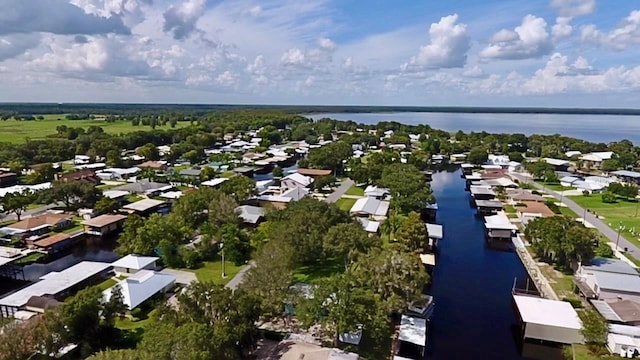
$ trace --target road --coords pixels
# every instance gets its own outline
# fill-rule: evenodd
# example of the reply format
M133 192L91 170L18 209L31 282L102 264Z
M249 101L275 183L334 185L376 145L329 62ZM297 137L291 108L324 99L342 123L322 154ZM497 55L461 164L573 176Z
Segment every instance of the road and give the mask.
M580 217L584 217L585 221L593 225L614 244L618 243L618 249L626 249L626 253L637 259L640 259L640 249L622 236L620 236L618 241L618 232L612 229L605 223L590 212L587 211L569 198L563 196L556 192L546 188L540 184L532 181L531 177L521 174L512 173L510 174L522 182L528 182L532 184L537 188L549 194L572 210Z
M355 185L354 181L348 178L344 180L343 180L336 190L326 198L325 199L326 202L330 203L334 203L338 201L346 192L351 186Z
M249 270L253 267L255 266L255 262L251 261L250 262L250 263L242 268L225 286L227 288L231 289L232 291L237 289L244 279L244 277L248 271Z
M45 205L40 207L25 211L21 216L21 220L44 212L55 208L61 206L61 204L56 204L52 203L52 204ZM0 221L5 222L3 221L17 220L17 216L13 213L9 213L11 214L7 214L4 216L0 216Z

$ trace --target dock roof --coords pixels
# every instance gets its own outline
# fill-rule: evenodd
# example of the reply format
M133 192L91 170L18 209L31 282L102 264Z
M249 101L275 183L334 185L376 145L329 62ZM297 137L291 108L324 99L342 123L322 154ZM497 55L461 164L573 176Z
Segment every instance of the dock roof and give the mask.
M127 216L119 214L103 214L91 219L85 220L81 224L94 227L103 227L117 222L123 220L127 218Z
M574 329L578 330L582 329L582 323L577 313L570 303L562 301L552 300L531 296L513 295L514 300L523 322L531 324L536 324L564 328Z
M430 238L441 239L443 238L443 226L438 224L435 224L427 223L426 226L428 233L428 234Z
M401 320L399 334L399 340L410 343L420 346L425 347L426 345L426 319L404 315L402 315Z
M32 296L56 295L110 268L112 264L100 262L83 261L60 272L51 272L41 277L40 281L0 299L0 305L19 307L25 305Z
M503 205L500 201L496 200L475 200L476 206L479 208L501 208L504 206Z

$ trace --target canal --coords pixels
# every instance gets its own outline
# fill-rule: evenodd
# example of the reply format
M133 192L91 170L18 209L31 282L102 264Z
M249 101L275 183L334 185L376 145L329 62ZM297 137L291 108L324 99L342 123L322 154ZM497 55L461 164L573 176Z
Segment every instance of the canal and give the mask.
M430 324L427 354L427 359L523 359L515 331L517 322L511 303L511 292L515 278L518 278L518 286L522 288L526 287L527 277L526 271L515 253L490 249L485 245L483 220L475 215L475 209L469 205L469 193L465 191L465 183L458 168L435 173L431 185L439 205L437 222L444 225L444 238L440 243L438 262L433 273L433 284L430 291L435 301L435 311ZM559 354L555 348L552 352L554 358ZM543 358L550 358L547 348Z

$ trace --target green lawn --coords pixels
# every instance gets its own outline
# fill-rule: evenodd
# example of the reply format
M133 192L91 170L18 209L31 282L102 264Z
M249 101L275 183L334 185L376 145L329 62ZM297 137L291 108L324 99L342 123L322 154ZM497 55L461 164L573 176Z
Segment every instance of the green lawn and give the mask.
M337 260L331 260L324 263L305 266L300 266L294 270L294 278L295 282L309 283L313 283L320 279L326 278L338 273L344 272L344 264Z
M347 211L349 211L353 206L357 200L356 199L346 198L341 198L337 200L335 204L341 209Z
M33 252L25 257L20 259L18 263L22 265L30 264L31 263L36 262L46 256L45 254L38 252Z
M637 217L635 216L638 206L638 202L619 199L617 203L603 203L600 194L595 194L588 196L574 196L568 197L582 207L587 209L593 213L603 217L602 221L616 231L621 223L622 227L621 235L640 247L640 210ZM633 231L637 234L634 236L630 231ZM582 214L577 215L582 216Z
M346 195L359 196L364 196L364 189L361 188L354 185L353 184L345 193Z
M117 121L112 123L108 123L103 120L66 120L64 114L57 114L53 115L45 115L45 120L24 121L8 120L4 121L0 121L0 138L4 142L21 143L27 139L44 139L51 135L56 134L56 127L62 125L69 127L81 127L86 129L90 126L99 126L103 128L106 133L115 134L127 133L142 130L150 131L151 127L142 125L134 126L128 121ZM178 122L176 127L185 127L191 124L188 122ZM169 125L156 127L159 128L170 129Z
M147 313L143 312L140 318L134 320L129 318L117 318L115 323L115 327L122 330L129 330L144 329L151 321L152 316L157 310L153 309Z
M508 205L504 207L504 209L505 213L510 214L512 214L516 213L516 208L512 205Z
M570 187L566 187L559 184L549 184L542 182L539 183L544 186L547 189L558 192L563 191L569 190L573 190L575 188Z
M567 207L563 206L560 206L558 207L562 215L567 216L574 219L578 218L578 216L574 211Z
M111 278L107 279L101 283L95 286L97 287L102 291L103 291L117 284L117 281Z
M620 359L620 357L611 355L605 355L595 354L590 351L587 345L579 344L575 344L573 347L573 351L571 350L571 346L566 346L564 350L564 354L568 359L583 360L607 360ZM606 349L603 349L602 353L606 353ZM575 356L571 356L573 352Z
M196 275L197 279L201 282L206 282L211 281L217 284L224 285L232 279L245 265L237 266L233 262L225 261L225 272L226 276L222 278L222 266L221 259L217 259L213 261L205 261L202 267L195 269L179 269L182 270L192 272Z

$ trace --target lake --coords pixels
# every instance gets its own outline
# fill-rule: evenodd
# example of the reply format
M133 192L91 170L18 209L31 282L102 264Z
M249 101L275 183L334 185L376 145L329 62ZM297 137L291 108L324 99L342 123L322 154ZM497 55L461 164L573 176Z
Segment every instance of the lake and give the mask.
M635 145L640 144L640 116L602 115L585 114L581 115L549 114L483 114L461 113L425 113L405 112L403 113L329 113L308 115L311 119L331 118L339 120L349 120L370 125L374 125L381 121L395 121L410 125L427 124L433 128L453 132L460 130L467 132L476 132L485 131L491 133L522 133L527 135L536 134L559 134L595 142L602 142L606 143L626 139L631 140Z

